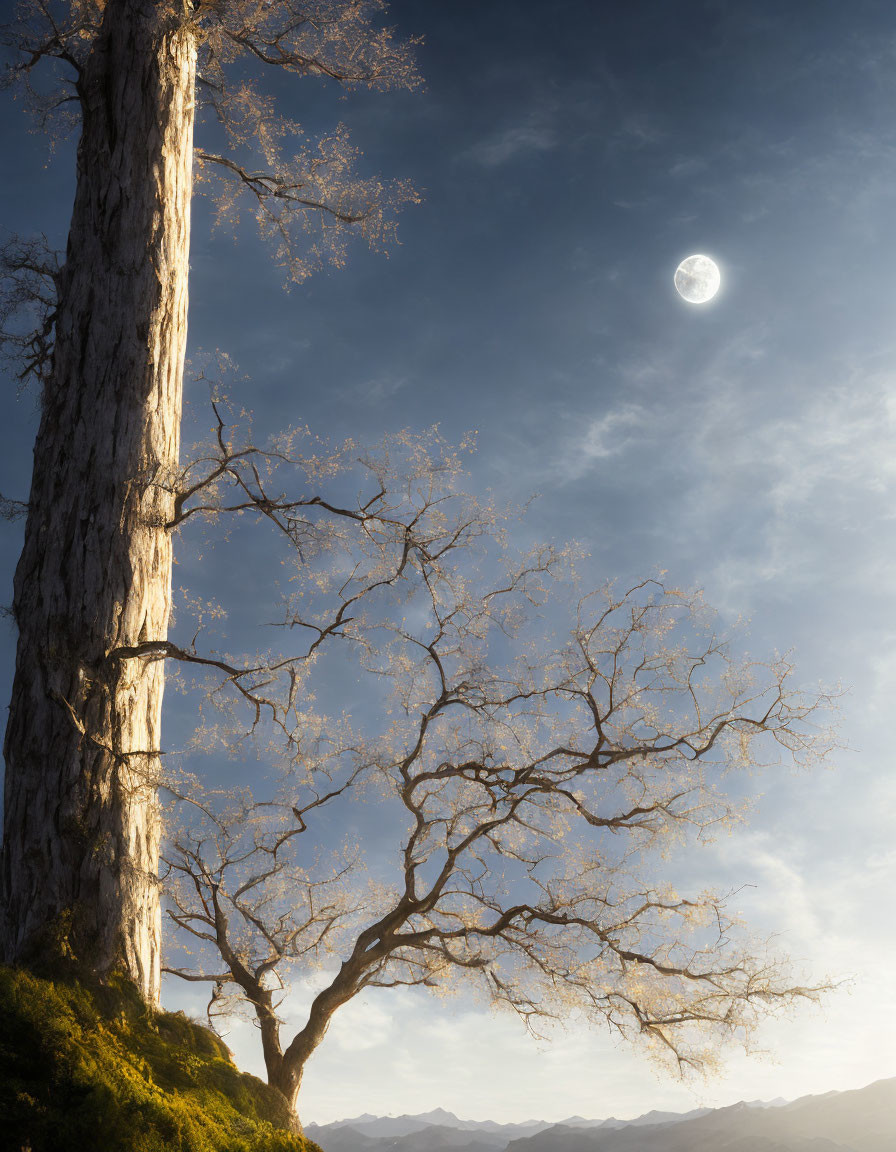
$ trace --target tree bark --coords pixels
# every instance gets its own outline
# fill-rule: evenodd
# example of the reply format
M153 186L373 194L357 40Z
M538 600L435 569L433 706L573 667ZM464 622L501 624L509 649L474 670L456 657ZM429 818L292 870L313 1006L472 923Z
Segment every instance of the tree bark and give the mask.
M172 481L177 465L186 322L195 60L195 46L183 6L158 0L108 0L99 35L78 85L83 112L76 194L65 265L60 278L53 371L43 399L24 547L15 578L14 613L19 631L15 679L6 736L5 824L0 881L0 947L6 962L30 963L55 937L100 979L123 968L151 1004L158 1001L160 976L159 821L157 793L164 664L116 657L116 649L165 638L170 610Z

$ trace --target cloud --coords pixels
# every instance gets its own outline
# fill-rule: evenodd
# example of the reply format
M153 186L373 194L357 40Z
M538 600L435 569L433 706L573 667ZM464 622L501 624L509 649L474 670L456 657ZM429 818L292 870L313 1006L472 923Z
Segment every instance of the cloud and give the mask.
M668 173L671 178L675 179L692 180L709 170L709 163L703 156L684 156L678 158L669 166Z
M355 399L372 404L378 404L393 397L412 383L412 377L404 374L390 374L384 373L357 383L343 390L344 394L348 395Z
M896 428L896 375L867 371L842 372L825 382L769 380L769 386L756 391L735 380L705 403L693 438L688 498L682 504L694 531L723 543L716 551L714 568L745 597L756 591L757 582L789 580L794 588L825 581L831 590L839 582L854 595L859 580L868 586L879 586L879 564L864 564L892 548L891 512L896 473L892 444Z
M776 416L772 413L760 422L749 393L730 393L716 410L701 435L705 456L716 475L755 470L759 463L767 477L766 498L779 514L814 503L819 513L823 504L825 518L841 516L844 500L857 492L885 494L896 479L896 460L892 452L892 438L896 428L896 377L885 375L824 382L818 388L801 390L803 402L798 410Z
M328 1033L328 1042L334 1054L360 1053L389 1045L393 1042L396 1023L395 1016L389 1011L389 1007L383 1000L377 1001L356 998L341 1009L334 1018Z
M544 122L542 115L534 115L522 124L513 125L482 139L470 147L464 155L483 167L494 168L507 163L523 154L545 152L554 148L558 142L557 134L551 126Z
M808 793L795 790L790 807L781 815L790 832L787 838L773 832L746 831L718 844L718 859L736 875L753 877L756 886L738 893L738 905L754 927L775 933L771 947L794 957L794 976L814 982L831 980L836 986L822 996L819 1006L807 1006L763 1026L758 1043L774 1052L776 1063L786 1068L788 1097L802 1091L816 1091L836 1069L836 1089L859 1085L894 1073L890 1014L896 1007L896 997L883 958L891 954L896 940L892 924L882 922L879 911L891 902L893 851L887 848L869 850L871 844L886 845L893 816L893 799L864 797L853 812L840 806L835 814L823 786ZM761 1089L762 1068L754 1062L736 1058L727 1070L730 1082L747 1075ZM834 838L818 835L826 826L838 829Z
M896 698L896 633L884 629L880 638L883 643L883 651L876 653L869 662L869 669L871 676L871 688L868 699L867 706L874 720L878 722L882 720L888 724L893 708L893 703Z
M654 116L645 112L629 109L622 114L611 139L611 148L639 149L656 145L666 135Z
M376 375L345 384L334 389L334 393L342 399L358 404L381 405L415 383L416 379L413 375L393 370L381 372Z
M648 419L646 411L638 405L625 402L601 415L592 417L585 421L584 427L569 436L563 448L556 453L553 467L556 478L563 482L576 480L585 475L597 463L620 455L644 432Z
M544 479L564 485L590 479L615 482L622 453L630 489L652 474L655 482L640 522L664 538L673 521L677 529L668 541L673 562L678 543L686 541L691 556L703 555L704 580L707 561L745 594L759 582L791 577L799 584L837 577L847 539L871 561L892 549L893 497L896 486L896 375L886 363L890 349L867 355L847 352L819 378L817 365L801 365L779 351L768 324L759 323L726 341L695 370L691 348L623 361L603 370L614 384L595 412L562 412L549 435L540 427ZM862 578L871 581L885 578L879 564L862 570Z

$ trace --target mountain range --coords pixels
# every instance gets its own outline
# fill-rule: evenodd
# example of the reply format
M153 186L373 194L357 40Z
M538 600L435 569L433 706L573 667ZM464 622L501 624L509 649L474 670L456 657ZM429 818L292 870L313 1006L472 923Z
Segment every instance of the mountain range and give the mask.
M862 1089L803 1097L794 1101L741 1102L725 1108L702 1108L683 1113L651 1111L633 1120L606 1119L590 1120L576 1115L556 1124L535 1120L502 1125L491 1121L464 1121L442 1109L414 1116L378 1117L368 1114L320 1126L309 1123L305 1132L327 1152L603 1152L896 1152L896 1078L878 1081Z

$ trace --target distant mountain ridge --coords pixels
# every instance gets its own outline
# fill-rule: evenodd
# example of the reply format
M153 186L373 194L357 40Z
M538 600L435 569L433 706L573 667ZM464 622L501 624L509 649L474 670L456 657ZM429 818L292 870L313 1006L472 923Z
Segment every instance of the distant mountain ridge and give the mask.
M325 1125L308 1124L305 1132L327 1152L601 1152L896 1152L896 1078L878 1081L862 1089L804 1097L788 1103L783 1100L742 1102L722 1109L699 1108L685 1113L652 1111L629 1121L612 1117L594 1121L575 1115L557 1124L536 1120L503 1125L492 1121L465 1121L443 1109L413 1116L379 1117L367 1114Z
M512 1133L521 1136L534 1134L551 1126L548 1122L533 1120L512 1124L501 1124L491 1121L464 1121L445 1109L438 1108L433 1111L417 1115L404 1115L397 1117L379 1117L366 1113L354 1118L334 1122L325 1126L308 1125L317 1131L332 1130L349 1127L369 1137L380 1138L402 1137L435 1125L460 1131L478 1131L496 1133Z

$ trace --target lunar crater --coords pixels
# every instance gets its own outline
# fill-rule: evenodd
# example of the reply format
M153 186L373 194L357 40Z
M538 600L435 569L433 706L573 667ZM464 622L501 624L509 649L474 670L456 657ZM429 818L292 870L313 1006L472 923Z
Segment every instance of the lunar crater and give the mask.
M722 282L719 267L710 257L700 254L696 254L688 257L679 264L674 276L674 285L680 296L689 303L697 304L706 303L716 295Z

